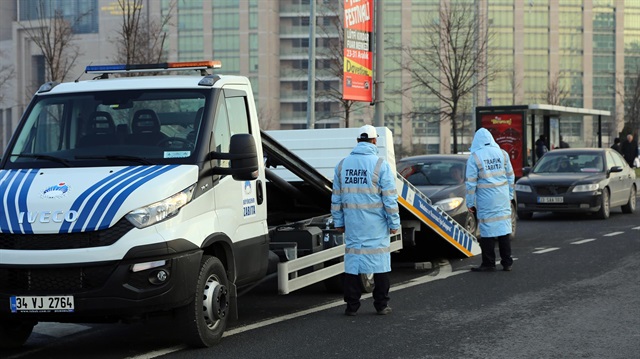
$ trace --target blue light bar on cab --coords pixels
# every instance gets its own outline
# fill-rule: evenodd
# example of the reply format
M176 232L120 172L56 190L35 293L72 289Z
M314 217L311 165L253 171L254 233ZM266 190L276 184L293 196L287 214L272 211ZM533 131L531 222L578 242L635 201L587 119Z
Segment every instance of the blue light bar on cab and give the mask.
M134 72L155 72L167 70L203 70L208 69L221 68L221 61L193 61L191 62L172 62L152 64L132 64L128 65L124 64L104 65L90 65L85 68L85 73L111 73Z

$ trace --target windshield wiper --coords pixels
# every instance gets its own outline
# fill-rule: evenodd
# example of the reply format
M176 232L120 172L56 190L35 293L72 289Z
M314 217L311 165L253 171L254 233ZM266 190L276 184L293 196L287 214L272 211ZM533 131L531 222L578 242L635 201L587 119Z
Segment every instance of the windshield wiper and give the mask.
M21 154L11 154L11 156L24 157L29 158L42 159L60 163L66 166L67 167L71 167L71 166L70 162L66 159L59 157L43 154L30 154L25 153Z
M113 160L117 161L118 160L122 160L136 162L146 165L151 165L155 164L144 158L135 156L123 155L96 155L94 156L75 156L75 159L96 159Z

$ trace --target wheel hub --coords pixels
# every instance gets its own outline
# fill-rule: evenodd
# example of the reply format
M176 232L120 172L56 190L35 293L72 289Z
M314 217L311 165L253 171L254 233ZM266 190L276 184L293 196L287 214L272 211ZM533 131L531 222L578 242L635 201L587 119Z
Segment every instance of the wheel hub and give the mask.
M209 327L211 327L215 325L217 321L226 317L229 309L229 304L228 289L217 281L213 276L207 282L204 289L203 298L203 313Z

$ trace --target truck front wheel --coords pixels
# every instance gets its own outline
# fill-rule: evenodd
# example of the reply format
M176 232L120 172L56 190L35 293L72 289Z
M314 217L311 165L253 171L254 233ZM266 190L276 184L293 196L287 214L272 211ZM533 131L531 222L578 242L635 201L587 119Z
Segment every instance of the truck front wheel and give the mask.
M34 322L27 322L12 320L8 320L0 322L0 349L9 349L21 347L27 340L31 334L34 326L38 323Z
M179 319L183 325L186 343L195 347L209 347L218 343L221 339L227 325L230 296L228 290L228 281L224 267L218 258L210 256L203 256L201 263L201 267L195 291L194 301L179 311Z

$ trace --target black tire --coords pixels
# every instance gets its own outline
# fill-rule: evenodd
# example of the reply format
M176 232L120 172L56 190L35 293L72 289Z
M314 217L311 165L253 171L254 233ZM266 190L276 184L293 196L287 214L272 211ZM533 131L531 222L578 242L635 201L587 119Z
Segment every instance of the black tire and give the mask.
M185 344L195 347L211 347L220 341L227 326L230 296L228 292L228 281L224 267L218 258L210 256L203 256L201 263L201 267L196 286L194 301L179 310L178 319L182 324Z
M0 322L0 349L13 349L21 347L27 340L33 331L33 328L38 322L28 322L11 320Z
M608 219L610 215L610 201L609 192L607 188L606 188L602 190L601 199L601 206L597 213L597 217L600 219Z
M628 203L622 206L621 208L623 213L630 214L634 213L636 209L636 197L637 191L636 187L632 184Z

